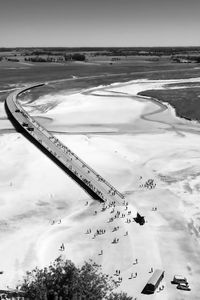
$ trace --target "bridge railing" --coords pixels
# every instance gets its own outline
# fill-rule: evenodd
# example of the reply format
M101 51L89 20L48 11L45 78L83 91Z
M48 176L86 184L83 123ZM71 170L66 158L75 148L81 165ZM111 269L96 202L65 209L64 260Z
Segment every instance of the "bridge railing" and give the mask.
M17 98L17 96L21 93L20 91L17 95L17 92L14 98L15 102L18 107L22 112L24 116L28 118L30 122L32 122L39 130L41 127L42 131L49 140L58 146L58 144L60 148L65 154L67 150L68 154L69 153L85 167L96 176L98 180L103 182L106 185L122 199L124 199L125 198L123 194L121 193L112 185L105 179L92 168L79 157L73 152L65 145L59 140L56 138L49 132L40 124L28 114L20 104ZM28 90L28 89L29 88L25 89ZM51 140L53 139L54 141Z

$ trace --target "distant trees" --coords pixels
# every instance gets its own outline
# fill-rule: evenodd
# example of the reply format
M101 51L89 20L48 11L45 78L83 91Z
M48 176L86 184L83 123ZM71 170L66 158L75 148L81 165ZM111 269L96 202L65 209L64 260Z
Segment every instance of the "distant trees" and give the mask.
M81 61L85 61L86 59L85 55L81 53L74 53L72 56L72 60Z
M72 61L70 60L79 61L85 61L86 59L85 55L81 53L76 53L72 54L65 54L64 59L65 57L65 61Z
M7 58L7 61L15 62L19 62L19 59L15 58Z
M133 297L128 297L126 293L114 293L113 290L120 284L110 276L102 273L100 266L90 260L89 262L85 262L82 267L79 268L74 265L74 263L68 260L64 261L60 256L50 266L43 269L36 268L30 272L27 273L23 283L21 289L26 292L26 296L31 300L85 300L131 300Z
M172 54L171 59L173 62L182 63L200 63L200 55L175 55L173 56Z
M25 57L25 61L38 62L57 62L72 61L85 61L86 59L85 55L81 53L76 53L72 54L66 54L62 56L53 56L55 55L49 56L46 55L42 56L38 56L40 55Z
M64 60L67 61L71 61L72 59L72 55L70 54L65 54L64 56Z
M47 62L47 59L43 57L39 56L37 56L33 57L25 58L25 61L38 62Z

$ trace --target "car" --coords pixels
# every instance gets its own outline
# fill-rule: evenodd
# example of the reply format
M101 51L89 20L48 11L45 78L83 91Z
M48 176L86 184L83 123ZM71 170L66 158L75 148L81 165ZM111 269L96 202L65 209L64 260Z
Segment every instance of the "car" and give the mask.
M173 284L187 283L187 281L186 277L185 277L181 275L175 275L172 281L170 282Z
M188 291L191 291L191 289L189 285L187 284L189 283L181 283L177 285L177 289Z

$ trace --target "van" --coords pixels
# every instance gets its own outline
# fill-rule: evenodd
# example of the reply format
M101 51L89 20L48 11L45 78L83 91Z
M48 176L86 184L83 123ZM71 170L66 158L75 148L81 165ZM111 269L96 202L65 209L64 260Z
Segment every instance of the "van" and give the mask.
M153 294L157 288L164 277L164 271L159 269L156 269L151 277L145 286L141 293L144 294Z

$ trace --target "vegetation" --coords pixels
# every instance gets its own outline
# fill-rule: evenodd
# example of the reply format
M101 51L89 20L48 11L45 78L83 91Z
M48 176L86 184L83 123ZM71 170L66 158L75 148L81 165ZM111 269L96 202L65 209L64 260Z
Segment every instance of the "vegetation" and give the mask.
M34 47L27 47L25 48L0 48L0 52L17 52L23 55L37 56L41 55L58 56L62 55L63 56L71 54L82 53L80 54L87 53L92 53L93 56L97 56L101 55L108 56L136 56L140 55L145 56L171 56L182 55L188 55L192 57L192 60L194 55L198 58L200 54L200 47L79 47L75 48L65 47L40 47L42 48Z
M7 58L7 61L15 62L19 62L19 59L15 58Z
M82 267L76 267L73 262L68 260L64 261L60 256L50 266L43 269L36 268L30 272L27 273L23 283L20 289L26 292L26 296L31 300L52 300L56 299L77 300L75 299L84 300L131 300L133 297L128 297L126 293L116 293L112 291L119 286L118 280L112 278L112 277L102 273L100 266L90 261L84 263Z
M147 96L159 99L160 101L169 103L173 108L174 106L177 116L190 120L196 120L200 121L199 97L200 93L200 87L197 87L193 84L187 88L171 89L155 90L151 90L140 92L139 95Z
M11 53L4 52L0 54L3 58L0 64L1 69L0 76L0 90L6 90L11 85L19 83L27 84L31 82L44 82L54 80L58 81L56 84L56 91L68 89L76 89L78 90L103 85L107 85L116 82L125 82L137 79L163 80L170 79L178 79L200 77L200 71L198 64L180 63L176 63L168 57L148 56L141 56L124 59L120 56L111 56L106 59L104 55L105 51L110 52L112 48L47 48L41 49L46 51L60 53L60 56L51 56L45 55L40 57L57 62L62 57L66 64L50 63L32 63L22 68L20 62L8 62L5 58L19 58L21 63L23 59L19 54L23 55L26 59L31 58L30 53L40 48L19 48L15 50L13 48ZM168 102L176 109L177 115L187 118L196 120L200 120L200 105L199 98L200 90L197 85L187 89L156 91L148 92L150 96L160 99L161 101ZM46 86L36 89L32 94L33 99L55 91L50 85L44 85ZM73 63L71 56L76 53L80 53L86 55L89 62L91 58L91 64L84 63L80 64ZM200 52L200 48L173 48L176 52L180 51L190 53ZM95 52L102 52L103 59L101 64L101 57L94 58ZM169 48L148 48L157 51L169 51ZM4 101L6 92L0 94L0 102ZM116 48L130 50L136 48ZM72 77L72 75L77 77L75 81ZM62 79L68 79L67 82ZM121 60L115 61L116 58ZM192 55L197 56L198 53ZM9 66L13 66L12 70ZM138 48L140 50L145 48Z
M33 57L25 58L25 61L38 62L47 62L48 60L44 58L39 56L37 56Z
M62 56L54 56L56 54L54 54L51 56L47 55L41 56L37 55L35 56L25 57L24 61L39 62L56 62L73 61L71 60L78 61L85 61L86 59L85 55L80 53L76 53L74 54L70 54Z
M81 61L85 61L85 59L86 59L84 54L78 53L76 53L72 55L72 60Z
M171 58L174 62L183 63L200 63L200 54L198 55L176 55L171 57Z

